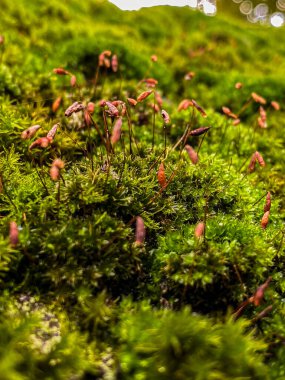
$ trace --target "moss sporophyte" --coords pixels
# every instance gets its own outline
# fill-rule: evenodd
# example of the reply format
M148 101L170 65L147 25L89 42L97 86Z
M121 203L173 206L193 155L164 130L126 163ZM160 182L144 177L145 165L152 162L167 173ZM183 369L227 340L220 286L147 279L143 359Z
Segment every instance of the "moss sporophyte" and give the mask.
M39 2L2 0L0 12L0 57L0 287L0 335L2 339L0 354L1 379L96 379L100 380L167 379L284 379L285 332L284 281L285 158L282 152L285 141L282 131L285 59L280 41L284 32L253 25L249 30L241 20L221 17L208 18L187 8L172 9L160 7L125 14L106 1ZM164 20L179 20L170 26Z

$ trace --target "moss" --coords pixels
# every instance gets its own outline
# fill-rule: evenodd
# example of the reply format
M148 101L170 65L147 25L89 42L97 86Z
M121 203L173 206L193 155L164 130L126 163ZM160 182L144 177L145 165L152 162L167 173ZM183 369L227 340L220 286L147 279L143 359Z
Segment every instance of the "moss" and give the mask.
M1 290L0 309L0 377L9 380L36 379L239 379L281 379L284 374L284 216L284 174L283 93L284 49L280 41L282 30L274 30L252 26L222 14L212 19L186 8L159 7L124 13L106 1L32 2L23 0L18 4L4 0L0 12L1 33L5 33L5 43L0 46L0 283ZM156 88L162 99L162 106L170 115L171 123L165 126L160 113L154 113L153 104L160 100L152 94L134 107L128 104L127 97L135 98L148 89L145 78L158 79ZM118 119L99 103L101 99L125 101L127 108L117 105L122 121L121 138L111 146L109 140ZM64 112L74 101L95 102L93 121L82 111L65 118ZM110 49L119 59L119 70L98 66L99 54ZM252 91L266 98L267 129L259 127L260 105L251 98ZM31 143L46 136L56 122L60 125L52 141L44 148L29 149ZM207 119L194 107L178 112L177 107L183 98L194 99L205 109ZM267 229L260 228L268 190L273 198ZM257 165L251 173L248 168L251 157L257 150L263 157L266 166ZM21 133L36 123L42 126L31 140L21 139ZM51 165L57 157L65 163L55 178L50 175ZM229 107L242 121L236 125L222 112L223 105ZM198 163L194 165L183 147L190 144L198 154ZM256 299L256 291L271 276L271 282L261 299ZM143 220L146 233L136 231L136 219L139 215ZM199 222L205 225L205 234L195 238L195 230ZM69 71L69 75L57 76L52 69L61 67ZM209 126L207 133L195 136L189 131ZM270 100L280 101L281 111L274 111ZM70 87L70 75L76 75L77 85ZM196 75L188 82L184 76L192 70ZM62 99L57 110L51 108L57 98ZM18 238L10 227L16 221ZM235 82L243 82L243 88L235 89ZM155 53L157 62L150 60ZM161 173L163 161L165 173Z

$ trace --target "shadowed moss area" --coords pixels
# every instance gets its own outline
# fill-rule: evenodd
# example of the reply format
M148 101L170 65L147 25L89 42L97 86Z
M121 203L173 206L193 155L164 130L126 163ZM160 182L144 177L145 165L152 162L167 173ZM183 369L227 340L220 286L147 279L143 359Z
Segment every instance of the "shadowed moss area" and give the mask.
M285 375L284 278L285 159L284 154L284 60L283 31L249 24L225 12L210 18L186 8L156 7L135 12L123 12L106 1L12 1L2 0L0 13L0 66L0 378L4 380L46 379L90 380L283 379Z

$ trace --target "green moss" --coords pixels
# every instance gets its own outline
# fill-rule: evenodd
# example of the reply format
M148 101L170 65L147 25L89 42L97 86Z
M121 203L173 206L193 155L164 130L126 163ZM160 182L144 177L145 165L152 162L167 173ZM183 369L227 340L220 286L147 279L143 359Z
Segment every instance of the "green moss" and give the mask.
M211 18L185 8L156 7L135 12L122 12L108 2L91 0L87 2L72 0L67 3L22 0L19 4L4 0L0 10L0 30L6 37L0 48L0 329L0 377L6 380L39 379L180 379L282 379L284 375L284 220L285 216L283 134L284 48L280 42L283 31L252 26L222 14ZM158 79L157 89L172 122L165 127L161 115L153 112L154 94L123 113L121 139L112 147L108 145L108 136L114 129L116 118L112 118L98 105L101 99L126 101L149 89L144 82L145 77ZM94 102L93 122L88 126L83 111L66 118L63 111L75 101ZM55 123L60 123L54 139L45 149L29 149L30 144L40 137L44 137ZM119 58L119 70L98 66L99 54L109 49ZM258 127L260 105L251 99L252 91L266 98L267 128ZM195 99L207 111L206 119L193 107L179 112L177 108L183 98ZM273 199L267 229L261 229L266 194L269 190ZM249 173L248 165L254 151L260 152L266 164ZM136 242L136 219L139 215L143 219L147 235L143 243ZM50 170L55 158L61 158L65 165L56 181L51 179ZM261 302L252 299L257 289L271 275L272 280ZM21 133L28 127L39 123L42 127L31 140L22 140ZM77 86L70 87L70 75L58 76L52 70L61 66L77 76ZM187 143L198 152L199 162L194 166L184 148ZM236 126L222 111L223 106L229 107L242 121ZM12 220L18 224L19 242L13 244L10 228ZM162 189L157 173L163 161L167 185ZM205 236L194 237L198 222L205 222ZM205 135L192 136L189 131L211 125ZM272 99L280 102L282 111L276 112L270 104ZM52 110L52 103L60 96L61 102L57 110ZM196 74L190 82L183 78L190 70ZM235 89L236 81L244 84L240 90ZM157 63L150 60L153 54L158 55Z

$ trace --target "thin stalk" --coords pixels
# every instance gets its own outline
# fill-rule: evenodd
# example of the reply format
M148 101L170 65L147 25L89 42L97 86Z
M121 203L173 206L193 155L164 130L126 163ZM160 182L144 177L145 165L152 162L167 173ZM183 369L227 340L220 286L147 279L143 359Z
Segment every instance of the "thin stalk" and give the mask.
M203 142L208 132L207 130L206 132L203 136L200 143L198 148L197 153L198 154L201 148Z
M93 143L91 137L91 126L89 125L87 126L88 130L88 140L90 148L90 155L91 167L92 173L94 169L93 152Z
M249 173L246 172L243 176L239 182L241 182L247 177Z
M89 114L90 116L90 120L91 118L92 123L94 126L99 136L103 143L106 147L107 148L106 142L97 124L93 118L91 114Z
M167 124L163 123L164 137L164 158L166 158L166 147L167 149L166 144L166 125Z
M108 165L107 170L107 174L104 186L105 190L106 189L109 177L110 177L110 173L112 161L112 159L114 155L111 154L110 158L107 165Z
M246 158L246 159L242 164L240 168L239 167L238 172L241 172L242 169L248 160L248 158Z
M14 202L13 201L9 194L6 190L5 184L4 183L4 179L2 182L2 185L4 192L7 196L11 204L12 204L16 211L18 211L18 209Z
M149 66L145 72L143 76L144 79L148 77L151 70L153 66L153 62L151 62ZM143 81L143 79L139 81L136 87L137 89Z
M63 176L60 172L60 179L62 180L64 187L65 185L65 181Z
M204 228L203 237L205 243L206 232L207 224L207 217L209 208L208 201L209 200L208 195L205 198L204 215L203 220L204 224Z
M252 102L254 100L251 98L249 98L242 107L241 109L237 114L238 117L240 117L240 116L248 107Z
M273 305L270 305L264 309L255 317L250 321L253 323L255 323L261 319L265 317L272 311L273 307Z
M109 161L109 155L111 151L112 147L111 149L110 136L108 125L108 123L105 110L103 110L104 127L105 131L106 139L106 143L107 157L108 163Z
M120 77L120 82L119 93L119 97L118 97L120 100L122 91L123 83L123 78L122 73L120 69L120 68L119 66L118 70Z
M187 140L188 134L190 128L190 124L188 124L187 123L186 128L182 136L175 144L170 150L171 153L174 150L183 142L183 146L186 140Z
M122 168L120 172L119 179L117 184L117 188L118 188L122 179L123 174L125 166L126 161L125 146L123 138L121 138L121 142L123 153L123 159Z
M142 154L138 146L137 140L136 140L131 120L130 108L127 105L126 108L126 113L129 129L130 132L128 133L131 133L132 138L135 144L139 155L142 157Z
M174 170L172 172L169 178L169 179L164 187L163 187L156 193L154 197L150 199L151 200L147 203L146 207L147 206L154 202L154 200L158 198L158 197L168 186L173 180L177 172L181 165L177 165L179 166Z
M186 123L186 129L183 135L182 136L175 145L171 148L170 153L173 149L174 151L182 142L182 146L180 154L181 156L181 153L187 141L187 139L189 135L189 130L192 125L195 114L195 110L193 107L192 111L190 121L187 125Z
M252 208L253 207L257 204L264 198L266 197L267 193L266 193L261 197L257 200L257 201L252 204Z
M160 160L161 162L161 157L163 156L164 152L162 152L151 166L148 171L147 173L148 175L151 171L156 165Z
M237 134L238 135L237 138L237 143L235 144L238 156L240 155L240 143L241 137L240 139L241 133L240 128L240 124L236 127L238 127Z
M38 176L41 182L47 193L48 195L49 193L47 187L42 178L37 168L37 167L35 163L35 168Z
M104 90L104 88L107 76L107 69L105 68L103 75L102 85L101 90L101 98Z
M229 171L231 167L233 162L232 163L232 158L231 156L230 161L228 168L228 172Z
M221 138L218 148L217 147L216 151L214 155L214 159L215 158L217 154L220 150L220 148L222 145L224 141L227 131L228 124L227 122L223 125L222 130ZM230 142L229 147L231 143L232 142ZM198 151L199 153L199 150Z
M0 46L0 64L2 64L3 60L4 53L5 49L5 43L2 45L2 49Z
M58 208L57 212L57 216L59 219L60 205L61 197L60 192L60 188L61 188L60 184L60 180L58 181L58 185L57 200L57 207L58 205L57 209Z
M152 152L154 148L155 138L155 92L153 92L154 97L153 108L153 123L152 128L153 132L152 141Z
M245 309L250 303L249 299L247 299L247 300L243 302L233 314L235 320L237 320L242 314Z
M233 266L238 279L241 285L242 289L246 296L246 287L242 280L242 279L237 266L235 263Z
M277 255L280 251L282 247L284 239L285 231L285 227L282 232L282 235L280 243L276 254Z
M98 63L97 65L96 71L95 75L94 84L94 91L93 95L94 99L96 99L97 87L97 86L99 75L100 68Z
M129 147L130 155L133 155L132 146L132 128L130 120L128 116L128 112L126 108L126 112L128 124L129 142Z
M74 140L71 136L70 138L70 135L63 130L60 131L66 136L76 145L80 148L80 151L81 149L85 157L87 156L87 151L80 146L77 141L78 140Z

